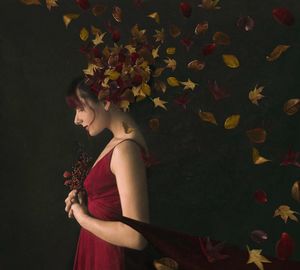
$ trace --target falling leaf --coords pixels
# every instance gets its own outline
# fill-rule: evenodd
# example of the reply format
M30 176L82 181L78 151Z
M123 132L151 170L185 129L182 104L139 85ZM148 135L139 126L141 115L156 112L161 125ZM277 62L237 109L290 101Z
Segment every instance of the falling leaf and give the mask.
M131 29L131 34L134 39L140 42L142 42L146 39L145 38L146 29L140 30L139 31L139 27L138 24L135 24Z
M102 4L97 4L93 6L92 11L93 15L96 16L100 16L106 11L107 7L106 5Z
M186 48L188 52L193 44L193 41L191 39L187 38L182 38L180 41L180 43L186 47Z
M252 153L252 157L253 163L257 165L265 163L269 161L272 161L261 156L260 155L259 151L255 148L253 147Z
M166 88L167 88L165 83L162 81L159 80L154 83L154 88L158 91L165 93L166 92Z
M90 5L88 0L75 0L75 2L79 5L81 9L85 10L89 9Z
M172 23L169 29L169 32L172 37L175 38L181 34L181 32L180 28L173 24Z
M291 194L292 198L298 202L300 202L300 181L295 181L291 189Z
M180 8L182 15L186 17L190 17L192 12L192 8L190 4L189 3L185 1L186 2L181 2L180 4Z
M187 66L190 69L199 70L199 71L204 69L205 65L205 62L198 60L194 60L190 62L189 62Z
M300 152L295 152L290 149L289 150L288 152L283 159L280 164L282 167L282 165L286 166L289 165L293 165L299 167L300 167L300 164L297 159L298 159L298 158L300 154Z
M235 115L232 115L228 117L225 121L224 126L227 129L232 129L234 128L239 124L240 116L239 114Z
M209 22L205 21L201 23L198 23L195 28L194 33L197 35L204 34L208 29L208 23Z
M125 133L128 134L134 131L135 129L129 126L128 123L127 123L123 121L122 122L122 123Z
M224 63L229 67L231 68L235 68L239 67L239 61L236 57L235 55L229 54L224 54L222 55Z
M257 105L258 105L258 100L262 99L265 96L261 94L261 93L264 88L265 87L261 86L258 88L257 89L257 84L254 89L250 91L248 96L250 101L254 104Z
M278 259L283 260L288 260L289 258L293 253L295 245L295 243L294 241L288 233L284 232L281 235L280 239L276 242L275 251L276 249L276 255Z
M287 50L290 46L288 45L279 45L275 47L271 53L270 56L266 56L267 61L273 61L279 58L281 54Z
M294 221L298 222L298 218L294 215L294 213L299 214L298 212L291 210L289 206L285 205L280 205L275 211L273 217L280 216L284 221L286 223L288 219L289 218Z
M57 1L59 0L46 0L46 5L50 12L51 8L56 7L58 7Z
M184 82L179 82L186 87L184 87L184 90L189 89L194 90L194 89L198 84L199 83L195 83L190 80L190 78L188 78L188 81Z
M265 204L267 201L267 194L262 190L257 190L256 192L255 190L254 197L256 201L257 202L263 204Z
M160 101L160 97L157 97L153 99L151 97L151 99L154 103L155 107L159 106L160 107L166 110L167 110L167 109L164 104L168 103L168 102L161 100Z
M120 7L116 6L113 7L112 15L114 19L118 22L121 22L122 20L122 9Z
M249 253L249 258L247 262L247 264L252 263L254 263L260 270L264 270L264 267L262 263L271 263L271 261L267 259L267 258L262 255L261 254L262 250L260 249L254 249L250 250L247 244L247 248Z
M286 8L282 7L280 8L274 8L272 11L272 15L273 17L278 23L289 26L293 25L295 21L293 14Z
M200 118L204 121L209 122L213 124L218 125L214 116L211 112L205 112L199 111L199 113L198 113Z
M253 19L249 16L240 16L237 21L236 23L237 27L243 30L248 31L253 30L255 23Z
M169 47L166 49L166 53L170 55L171 55L175 54L176 50L176 48L174 47Z
M77 17L81 16L79 14L69 13L71 14L67 14L63 15L63 20L66 26L67 28L69 24L72 20L79 18Z
M112 69L106 69L104 73L104 75L109 76L110 80L116 80L120 77L120 73Z
M213 53L216 47L216 44L215 43L212 43L205 45L202 49L203 56L204 54L205 56Z
M212 38L215 44L216 43L218 45L229 45L230 43L230 37L226 34L222 32L216 32L213 36L213 38Z
M178 105L182 106L183 109L186 110L186 106L190 101L191 100L187 97L187 93L184 93L184 94L174 99L174 103Z
M158 12L155 12L150 14L146 17L149 17L155 20L155 22L159 24L160 22L160 18Z
M96 35L96 36L94 40L92 40L93 44L96 46L102 43L104 43L103 40L103 38L106 33L105 31L104 34L103 32L100 36L97 32Z
M168 84L173 87L178 86L180 85L178 80L174 77L168 77L167 80Z
M267 233L261 230L255 230L251 232L250 236L253 241L259 244L260 244L264 241L268 239Z
M251 141L251 142L256 143L264 143L266 138L266 131L264 129L260 128L254 128L256 129L247 130L246 133L248 137Z
M162 27L161 31L155 29L156 34L152 36L156 39L155 42L159 42L164 43L165 37L164 30Z
M220 251L224 248L225 242L220 242L214 245L212 245L212 243L209 237L201 238L199 237L200 246L201 250L206 257L209 263L212 263L216 261L221 260L228 258L229 258L229 255L225 254L221 254Z
M159 129L159 123L160 123L158 118L153 118L149 120L148 124L151 129L151 130L155 131Z
M158 50L159 52L160 44L157 48L153 49L152 50L152 55L154 59L158 57L159 57Z
M91 26L91 33L94 35L98 34L101 35L102 33L102 31L98 28L92 25Z
M219 0L204 0L200 1L203 2L197 6L208 10L216 9L220 9L222 7L216 5L219 3Z
M153 77L157 77L161 76L162 73L165 69L165 67L159 67L157 68L156 68L152 75Z
M156 270L175 270L179 269L178 267L178 263L174 260L172 258L166 257L161 257L163 258L153 260L153 264Z
M86 41L88 39L89 35L89 34L88 30L84 27L83 27L80 32L80 36L81 40Z
M218 101L225 98L230 96L230 94L228 90L223 87L220 87L215 80L214 82L208 81L208 86L211 93L212 93L215 100Z
M98 68L98 66L92 63L89 63L88 66L88 68L83 70L83 71L86 75L90 75L93 76L94 74L94 70Z
M288 115L294 115L297 111L298 113L298 111L300 107L300 99L298 98L293 98L295 99L290 99L286 102L285 103L283 107L283 111Z
M41 5L40 0L20 0L20 2L26 5Z
M173 72L176 68L176 60L174 59L172 59L168 57L169 58L163 61L167 64L166 68L168 68L172 69Z

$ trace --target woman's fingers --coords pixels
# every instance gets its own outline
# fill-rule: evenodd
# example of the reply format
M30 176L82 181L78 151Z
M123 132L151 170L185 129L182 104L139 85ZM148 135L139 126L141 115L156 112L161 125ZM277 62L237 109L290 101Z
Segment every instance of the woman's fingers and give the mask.
M73 210L71 209L68 214L69 219L70 218L74 218L73 214Z

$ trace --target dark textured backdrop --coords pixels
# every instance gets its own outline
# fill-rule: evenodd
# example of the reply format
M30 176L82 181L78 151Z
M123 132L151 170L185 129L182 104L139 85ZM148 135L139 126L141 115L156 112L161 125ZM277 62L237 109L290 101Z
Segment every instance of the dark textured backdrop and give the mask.
M290 197L291 184L299 178L299 167L278 165L290 146L295 151L300 151L299 136L299 113L289 117L282 112L282 105L290 98L299 98L300 22L300 5L298 1L288 0L260 1L256 0L220 1L221 11L205 11L195 6L201 1L190 1L194 9L190 19L183 18L178 9L179 1L159 1L145 1L145 8L138 12L129 1L100 1L110 3L105 16L110 18L111 5L116 4L123 9L127 30L136 23L154 35L154 29L162 29L145 15L158 10L163 25L172 22L182 27L183 32L191 34L199 21L208 20L209 28L207 34L197 40L188 54L179 41L168 37L165 44L177 47L176 59L179 67L175 74L181 82L189 77L200 85L191 94L192 100L186 113L168 99L167 111L154 107L149 101L141 102L141 111L134 107L132 113L142 128L151 151L162 163L152 168L149 183L151 222L172 228L237 244L243 248L247 244L252 248L262 248L264 255L274 256L274 245L284 230L296 240L296 248L292 259L300 260L300 223L289 220L286 225L279 217L272 218L274 211L280 204L286 204L296 211L300 211L300 205ZM62 20L62 14L81 11L73 2L59 3L60 7L49 12L45 6L25 6L14 0L1 1L0 19L1 145L1 216L0 269L71 269L80 225L66 217L64 200L69 191L63 185L62 172L69 167L74 156L74 142L78 140L85 144L95 159L112 136L108 131L95 138L87 138L86 133L73 124L74 112L68 109L64 101L64 94L71 79L86 67L86 60L77 52L82 43L78 31L80 26L89 27L91 15L83 14L79 19L71 22L67 31ZM210 42L215 31L226 32L231 38L233 44L218 48L215 53L207 57L207 66L202 72L189 72L180 66L198 57L201 46ZM268 133L266 143L256 146L272 162L254 166L251 157L252 146L244 131L256 127L264 127ZM272 17L272 7L288 7L295 14L296 24L290 27L278 24ZM231 90L232 96L216 103L207 88L207 79L214 79ZM247 33L236 28L235 23L239 15L250 15L257 21L254 30ZM256 106L250 103L247 96L257 83L265 87L263 93L266 97ZM292 45L279 59L271 63L264 60L277 44ZM222 61L221 53L233 53L239 58L241 65L237 70L226 67ZM255 243L248 237L253 229L262 229L268 233L269 238L262 246ZM197 115L198 109L214 112L220 126L215 126L201 121ZM239 126L233 130L225 130L221 125L230 114L242 114ZM263 189L267 192L269 200L266 205L259 205L252 199L256 189ZM157 132L152 132L147 125L149 119L155 116L160 118L162 128ZM104 18L93 18L93 24L105 31ZM127 35L124 31L122 43ZM174 92L170 87L169 94Z

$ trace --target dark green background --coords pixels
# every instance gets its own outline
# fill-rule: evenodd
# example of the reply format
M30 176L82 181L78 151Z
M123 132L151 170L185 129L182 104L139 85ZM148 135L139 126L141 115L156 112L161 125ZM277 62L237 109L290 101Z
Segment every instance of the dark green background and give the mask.
M168 111L154 107L149 99L132 107L131 113L141 126L151 152L160 160L160 164L151 168L149 180L150 210L151 223L236 244L243 248L262 248L264 256L275 256L274 247L282 232L288 232L296 242L296 248L292 259L300 260L300 223L289 220L286 224L279 217L273 218L274 211L280 204L287 204L294 210L300 212L300 205L290 197L290 189L295 180L299 180L299 168L292 166L278 166L290 146L293 151L300 151L299 136L299 113L288 117L282 110L283 105L289 98L299 98L300 26L300 2L295 0L261 1L256 0L220 1L221 10L207 11L196 7L201 1L190 1L193 11L191 18L183 18L178 9L180 1L145 1L144 9L138 10L132 5L132 1L100 1L110 5L104 16L96 18L87 12L82 13L73 1L61 1L60 7L49 12L45 6L25 6L16 1L1 1L0 18L1 148L1 216L0 269L71 269L75 252L79 228L75 220L68 219L64 209L68 190L63 184L63 172L71 166L76 140L84 143L95 159L112 136L107 130L97 138L88 138L84 131L73 124L74 112L65 105L64 95L71 80L87 66L86 59L77 51L83 42L79 39L80 26L88 27L92 23L105 32L104 21L109 18L114 25L118 25L110 15L112 5L117 4L123 9L124 18L121 43L125 43L128 30L136 23L152 35L155 29L167 28L168 23L176 23L187 36L192 34L196 24L205 20L209 21L209 31L202 37L195 37L195 42L189 52L176 40L167 35L166 43L161 47L161 56L167 46L176 46L177 50L175 57L179 68L173 73L167 70L161 78L173 75L183 82L189 78L200 85L190 94L191 102L185 112L171 101L182 92L182 88L168 88L168 94L154 94L168 101ZM217 31L226 32L231 38L231 45L218 47L215 53L204 58L208 66L201 72L192 72L183 67L192 59L204 59L199 52L202 46L211 42L212 35ZM272 7L288 7L295 14L296 23L290 27L278 24L272 17ZM207 86L207 80L214 80L231 91L231 97L215 102ZM252 145L244 131L262 126L267 132L267 141L260 145ZM249 15L255 19L256 24L252 32L243 32L234 25L239 15ZM259 106L249 103L248 93L256 84L264 86L265 98L259 101ZM292 45L278 60L270 63L264 59L279 44ZM240 60L240 67L235 70L225 66L221 58L222 53L235 54ZM260 229L268 233L269 239L260 246L249 238L251 230ZM232 114L241 114L240 124L234 130L225 130L222 126L226 118ZM215 126L201 121L197 114L200 109L214 113L220 126ZM253 146L258 148L261 154L273 161L262 165L254 165L251 158ZM67 31L62 20L62 13L81 12L81 17L70 24ZM262 206L254 201L253 194L258 189L266 190L269 201ZM159 117L161 126L158 132L150 131L147 121L152 117ZM161 18L161 27L145 16L157 10Z

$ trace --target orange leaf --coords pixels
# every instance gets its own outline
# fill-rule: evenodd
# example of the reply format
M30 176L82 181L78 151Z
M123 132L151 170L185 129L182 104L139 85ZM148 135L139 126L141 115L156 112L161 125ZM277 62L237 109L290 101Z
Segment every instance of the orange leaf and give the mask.
M229 45L230 43L230 37L226 34L222 32L217 32L213 35L213 39L214 43L218 44L219 45Z
M198 23L196 27L195 28L194 33L197 35L204 34L208 29L208 23L209 22L205 21L201 23Z
M205 112L199 111L199 113L198 113L200 118L204 121L209 122L213 124L218 125L214 116L211 112Z
M265 142L266 136L266 131L264 129L260 128L256 128L251 130L246 131L246 133L249 139L254 143L261 143Z
M63 20L65 24L66 27L68 27L68 26L73 19L77 19L80 15L78 14L71 13L63 15Z
M187 66L190 69L200 70L204 69L205 65L205 62L198 60L194 60L190 62L189 62Z
M283 111L288 115L292 115L299 111L300 105L300 99L296 98L292 99L290 99L284 104Z
M114 6L113 9L112 15L114 19L118 22L121 22L122 20L122 11L120 7L116 6Z
M267 61L273 61L279 58L282 53L287 50L290 46L288 45L279 45L275 47L271 53L270 56L266 56Z
M254 164L259 165L257 164L262 164L266 162L271 161L267 159L261 156L260 157L259 151L255 148L253 148L252 155L252 157Z

